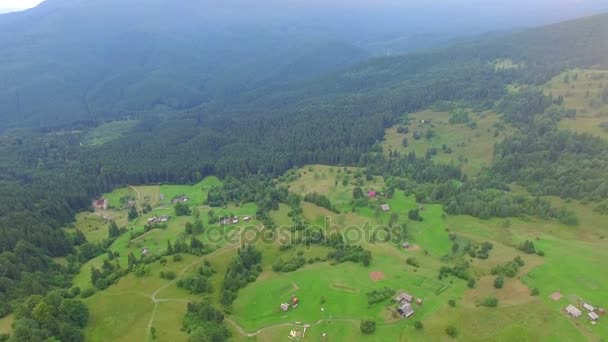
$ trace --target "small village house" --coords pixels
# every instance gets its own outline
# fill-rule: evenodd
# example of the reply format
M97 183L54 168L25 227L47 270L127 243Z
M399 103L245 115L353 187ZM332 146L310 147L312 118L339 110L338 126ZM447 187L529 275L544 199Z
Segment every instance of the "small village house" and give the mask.
M400 315L405 318L408 318L414 314L414 311L410 303L406 303L399 306L397 310Z
M390 211L390 207L389 204L382 204L381 207L382 211L386 212Z
M281 310L284 311L288 311L290 306L288 303L282 303L280 306Z
M403 244L402 242L402 246L405 250L406 249L410 248L410 244L408 242L404 242Z
M149 248L144 247L141 252L141 253L143 256L147 256L150 252Z
M414 297L405 292L400 292L394 299L395 302L403 304L407 303L411 303Z
M582 315L582 311L570 304L565 309L565 310L571 317L576 318L580 317Z
M377 196L377 192L373 190L369 190L368 193L368 197L371 198L375 198Z
M246 216L242 219L245 221L250 221L251 219L251 217L250 216Z
M93 202L93 206L96 210L97 209L107 210L109 203L109 202L107 199L103 198L96 200Z
M590 312L589 311L588 316L592 321L597 321L599 319L599 315L594 312Z
M591 312L595 311L595 308L591 305L587 303L583 303L582 305L587 311Z

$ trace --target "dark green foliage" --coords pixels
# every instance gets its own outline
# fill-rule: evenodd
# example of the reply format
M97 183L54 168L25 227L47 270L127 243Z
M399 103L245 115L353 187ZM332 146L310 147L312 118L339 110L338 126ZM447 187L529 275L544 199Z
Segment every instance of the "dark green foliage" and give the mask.
M412 209L408 211L408 217L410 220L417 221L423 221L423 218L420 216L419 209Z
M366 294L368 299L368 305L373 305L373 304L382 302L390 298L395 294L395 290L392 289L387 287L385 287L379 290L374 290Z
M360 329L363 334L368 334L366 335L373 334L374 334L376 330L376 322L372 320L363 320L360 324Z
M173 271L161 271L160 274L161 279L172 280L176 278L176 273ZM178 282L178 287L179 285L179 283ZM180 287L184 287L182 286L180 286Z
M333 207L330 201L326 196L317 194L318 193L311 193L304 196L304 201L312 203L324 208L325 208L336 213L339 213L339 209L338 211L335 207Z
M456 305L456 301L454 299L450 299L449 301L448 299L448 303L450 307L455 307Z
M174 206L174 209L176 216L185 216L190 215L190 208L186 204L181 202L177 202Z
M195 294L208 293L212 291L212 287L208 278L200 274L189 274L184 276L177 281L177 286L184 289L188 290L191 294Z
M470 288L474 288L476 284L476 282L475 278L471 278L473 277L469 278L467 282L467 286Z
M237 297L237 291L248 284L255 281L262 270L261 262L262 256L261 252L257 251L254 245L246 245L239 249L236 256L227 269L224 280L221 302L225 307L230 307L232 303Z
M499 302L499 301L497 298L493 297L487 297L482 301L480 305L482 306L489 307L497 307Z
M458 330L453 326L448 326L445 331L447 335L453 338L455 338L458 334Z
M493 283L493 286L498 289L503 288L504 284L504 278L503 276L499 276L497 277L496 277Z
M531 291L531 296L538 296L540 294L540 290L537 288L533 288Z
M536 250L533 241L527 240L522 243L522 244L518 246L518 249L528 254L535 254L536 252Z
M414 321L414 326L416 330L422 330L424 328L424 324L420 321Z
M406 260L406 264L410 265L417 268L420 267L420 262L414 257L408 257Z
M371 252L363 249L360 245L346 245L340 244L334 246L334 250L328 253L328 258L334 260L338 263L349 262L361 263L365 266L369 266L372 260Z
M291 272L296 270L302 267L306 264L306 259L302 256L295 256L284 262L280 257L272 266L273 271L278 272Z
M439 271L439 279L441 279L448 276L448 275L452 275L458 278L469 281L470 279L469 273L470 269L470 263L465 260L458 260L452 267L446 266L442 266Z
M507 182L516 180L527 187L530 192L536 195L555 195L565 198L587 199L594 200L604 199L608 197L608 174L602 171L608 168L608 143L602 139L585 134L579 134L557 129L557 120L565 115L552 107L544 114L536 116L533 123L521 129L515 134L495 146L495 160L493 169ZM564 208L552 216L557 218L565 224L576 225L578 221L573 213Z
M452 124L465 124L470 122L470 118L467 111L462 109L458 109L451 113L451 114L449 118L449 123Z
M87 323L89 318L89 312L86 306L80 301L64 297L62 291L53 291L44 296L31 296L17 307L15 311L16 320L11 338L11 341L43 341L53 337L61 341L84 341L84 336L81 330Z
M365 195L364 194L361 188L362 187L355 187L353 190L353 199L357 200L358 199L364 198Z
M498 104L495 109L501 113L507 122L523 124L530 124L534 119L535 115L544 113L547 108L552 104L552 99L544 95L542 91L533 88L525 87L519 91L507 94Z
M195 303L188 303L187 311L183 320L183 326L186 332L190 333L189 341L194 342L208 342L206 341L220 342L227 341L231 335L229 331L223 323L224 321L224 317L223 313L215 308L207 301Z
M135 219L139 216L139 214L134 204L129 210L128 215L128 220L131 221Z

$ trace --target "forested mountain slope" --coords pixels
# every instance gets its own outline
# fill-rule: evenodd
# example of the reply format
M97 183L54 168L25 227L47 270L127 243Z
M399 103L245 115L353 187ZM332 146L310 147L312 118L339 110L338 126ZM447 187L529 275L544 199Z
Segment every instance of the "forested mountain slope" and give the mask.
M45 129L7 131L0 138L0 270L0 316L12 311L11 301L67 285L68 270L50 262L49 257L71 254L74 245L59 227L71 220L75 212L90 207L92 198L119 185L160 182L189 183L208 175L245 179L254 174L261 178L279 175L292 167L314 163L363 165L372 173L400 179L393 188L415 190L418 200L441 203L449 214L467 214L483 218L516 215L537 215L573 223L568 212L558 211L536 197L510 195L506 182L523 180L529 186L543 176L538 170L549 169L545 190L530 186L537 194L559 194L556 184L577 174L579 164L584 166L580 184L567 190L564 195L585 199L583 185L595 188L592 199L604 199L607 194L605 176L592 169L605 166L608 146L584 136L555 134L556 121L570 114L560 107L560 101L524 86L521 91L509 93L508 85L535 85L547 81L568 67L608 67L608 14L409 55L373 59L344 70L335 70L366 55L354 46L332 44L330 49L315 42L299 52L272 49L287 36L256 42L255 47L239 44L238 56L246 56L259 73L247 74L234 68L229 47L215 46L214 54L203 54L196 47L206 45L211 36L201 36L198 41L172 35L171 29L154 33L113 31L115 48L108 50L94 39L108 33L100 26L91 25L80 33L91 34L91 40L77 44L65 37L52 43L31 31L32 41L24 40L25 47L13 46L0 55L2 127L45 125ZM503 142L496 150L494 167L469 180L457 166L437 164L414 154L385 156L379 145L386 129L402 119L403 115L441 101L459 101L478 109L499 108L503 120L518 128L518 134ZM99 117L121 117L129 111L157 109L132 121L124 133L100 145L87 144L87 135ZM0 24L3 42L13 39L4 29L26 24L18 15ZM302 67L316 55L314 47L331 52L331 60L320 59L312 71ZM55 9L62 2L52 1L27 16ZM255 32L223 38L242 43ZM271 190L267 198L257 198L262 203L278 203ZM515 67L497 68L498 60L509 59ZM303 80L307 76L334 70L330 75ZM192 73L198 65L215 73ZM79 63L92 58L99 69L90 69L90 63ZM291 78L300 80L296 83L275 84ZM121 29L128 18L112 23ZM67 49L52 58L57 46ZM181 74L174 65L188 65ZM74 21L85 20L82 16L67 17ZM529 160L531 170L521 167ZM215 97L216 92L230 94Z

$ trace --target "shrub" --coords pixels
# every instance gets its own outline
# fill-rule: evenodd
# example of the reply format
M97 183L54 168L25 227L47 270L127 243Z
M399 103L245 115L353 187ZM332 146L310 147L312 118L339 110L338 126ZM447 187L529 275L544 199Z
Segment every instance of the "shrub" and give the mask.
M449 301L448 299L448 303L451 307L455 307L456 305L456 301L454 299L450 299Z
M446 334L451 337L454 338L458 335L458 333L457 329L453 326L448 326L445 331L446 331Z
M498 276L494 281L494 287L498 289L503 288L504 284L504 277L500 276Z
M474 288L476 284L476 282L475 278L469 278L469 279L467 283L468 287L470 288Z
M376 327L376 322L372 320L363 320L360 325L360 329L363 334L371 334L375 333Z
M174 255L172 259L173 259L174 262L179 262L183 260L183 257L179 254L175 254L177 255Z
M416 258L412 257L408 257L406 260L406 264L410 265L414 267L420 267L420 263L419 262Z
M481 305L487 307L497 307L499 301L497 298L493 297L487 297L482 301Z
M415 321L414 324L415 329L419 330L423 329L424 326L422 322L420 321Z
M533 288L531 291L531 295L533 296L537 296L541 293L540 292L538 288Z
M161 271L160 274L161 279L172 280L176 278L176 273L172 271Z
M84 290L80 294L82 298L86 298L91 297L94 293L95 295L95 290L92 288L88 288Z

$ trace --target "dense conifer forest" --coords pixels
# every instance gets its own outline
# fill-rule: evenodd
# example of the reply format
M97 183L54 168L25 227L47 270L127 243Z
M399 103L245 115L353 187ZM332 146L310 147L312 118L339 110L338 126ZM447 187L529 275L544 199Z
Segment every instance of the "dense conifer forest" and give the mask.
M577 221L569 211L558 210L536 196L547 195L597 201L608 199L608 144L599 138L557 130L557 120L577 114L564 110L559 98L554 98L530 89L508 94L508 84L536 85L547 81L568 67L608 66L608 15L599 16L408 55L372 59L345 70L278 88L272 83L189 108L172 109L168 116L156 113L136 115L138 123L123 136L101 145L83 145L86 132L106 121L80 118L47 129L27 126L5 130L0 138L0 317L15 311L20 319L14 338L62 336L67 340L82 340L77 330L86 323L86 312L71 301L69 293L47 292L68 287L72 271L51 261L51 257L71 255L76 250L70 239L60 228L71 222L76 212L89 209L93 198L115 187L131 184L173 183L194 183L211 174L224 179L224 185L209 192L208 204L220 206L232 201L258 203L261 217L289 199L287 189L277 188L271 179L295 167L310 164L366 166L371 175L383 175L393 187L415 195L420 202L442 203L447 214L466 214L481 218L531 215L556 219L569 224ZM474 177L465 176L458 166L438 163L416 153L386 155L380 146L386 129L397 123L405 114L426 108L440 101L460 101L476 109L496 109L517 130L496 146L493 165ZM52 324L44 324L45 317L32 317L32 307L50 304L61 318ZM233 302L233 293L251 279L226 284L223 294L226 306ZM524 67L497 71L494 61L505 57ZM328 200L311 194L303 199L333 210ZM530 194L513 194L508 187L514 180L525 186ZM199 332L210 328L209 323L191 321L186 328ZM258 265L241 265L234 260L233 273L245 268L256 276ZM189 306L189 316L206 309L203 303ZM218 312L211 321L221 322L224 318ZM227 335L227 331L219 330L213 334Z

